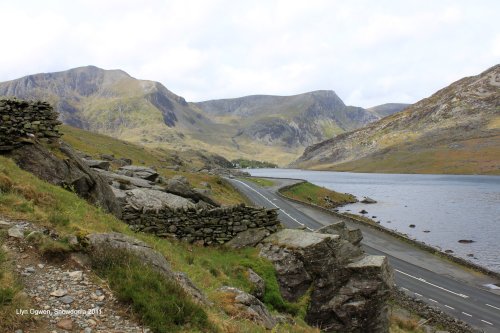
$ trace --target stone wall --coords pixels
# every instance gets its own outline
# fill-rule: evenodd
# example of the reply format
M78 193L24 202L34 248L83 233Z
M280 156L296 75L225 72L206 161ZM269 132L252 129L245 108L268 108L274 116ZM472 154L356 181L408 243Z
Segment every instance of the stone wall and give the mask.
M271 210L241 205L237 206L217 208L208 210L195 208L191 207L187 208L163 208L159 210L142 210L129 206L124 206L122 218L126 223L130 224L133 230L153 233L158 236L167 237L173 237L191 242L199 242L207 245L214 244L222 244L232 239L238 234L249 229L265 228L271 233L278 231L279 223L277 210Z
M61 124L57 119L58 115L48 103L39 101L25 101L14 99L2 99L0 102L0 150L11 150L19 146L24 142L32 142L34 138L48 138L61 137L56 127Z

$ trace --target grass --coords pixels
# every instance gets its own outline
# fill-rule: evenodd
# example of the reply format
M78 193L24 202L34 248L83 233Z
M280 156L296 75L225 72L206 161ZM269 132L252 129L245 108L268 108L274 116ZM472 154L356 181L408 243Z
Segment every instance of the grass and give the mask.
M250 292L252 288L246 273L249 266L267 282L264 301L271 309L296 314L297 325L292 326L281 323L276 332L318 332L307 326L300 317L305 311L307 299L302 299L299 303L289 304L281 298L273 264L258 256L258 249L252 248L234 250L223 247L199 247L184 242L159 238L150 234L132 232L125 223L80 199L75 193L47 183L18 168L12 160L0 156L0 181L3 185L0 194L0 215L10 219L28 220L38 225L53 229L61 236L62 240L54 243L43 239L37 247L50 255L60 253L63 257L68 248L64 238L72 234L80 238L90 233L99 232L120 232L138 238L151 246L165 256L175 270L185 272L190 278L216 305L204 309L210 323L223 332L266 332L261 327L243 318L237 319L223 312L223 304L219 302L217 289L225 284ZM151 314L140 298L136 300L140 296L124 289L123 299L138 305L134 309L137 315L143 318L150 316L154 324L155 312ZM188 332L210 330L212 326L196 319L192 324L187 313L186 322L179 321L179 331ZM161 296L152 291L166 292L166 286L155 285L152 290L143 291L149 295L148 302L152 304L159 304ZM109 281L126 279L129 274L139 281L146 281L131 271L122 272L114 271L109 274ZM110 282L116 292L121 293L122 289L118 282L114 284ZM16 206L29 206L33 209L26 210L12 209ZM11 317L12 312L9 308L0 312ZM153 281L152 275L144 278Z
M149 266L144 265L138 258L129 253L119 250L109 248L100 250L92 254L92 267L101 277L106 279L119 300L130 305L139 316L143 323L157 333L177 332L183 327L206 332L217 332L218 330L209 320L207 314L203 308L192 300L175 282L166 279L159 273L155 271Z
M250 177L244 177L245 180L250 181L260 186L265 187L270 187L275 185L275 181L274 183L272 180L264 178Z
M281 194L296 200L313 204L326 208L332 208L351 203L356 202L356 198L351 194L335 192L329 189L312 184L308 182L303 182L291 186L281 191Z

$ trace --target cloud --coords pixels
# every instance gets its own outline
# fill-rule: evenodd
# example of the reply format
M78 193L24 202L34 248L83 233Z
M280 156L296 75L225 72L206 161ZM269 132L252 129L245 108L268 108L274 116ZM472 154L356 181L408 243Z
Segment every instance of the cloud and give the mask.
M476 74L498 62L500 51L500 35L496 14L500 9L500 3L494 0L468 1L393 0L369 1L237 1L221 0L205 1L183 0L161 1L107 0L0 2L0 29L5 32L2 38L3 50L0 54L0 82L33 73L56 71L90 64L109 69L119 68L138 78L160 81L174 92L192 101L257 94L289 95L319 89L334 89L346 103L365 107L388 102L414 102L463 76Z

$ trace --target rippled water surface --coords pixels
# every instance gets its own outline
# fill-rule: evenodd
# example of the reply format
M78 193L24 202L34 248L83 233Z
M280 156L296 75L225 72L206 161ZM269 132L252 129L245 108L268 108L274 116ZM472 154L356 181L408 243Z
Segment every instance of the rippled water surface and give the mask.
M348 173L283 169L253 169L248 171L254 176L261 176L304 179L316 184L341 192L351 193L362 199L365 195L377 200L377 204L365 204L357 203L343 207L342 211L357 213L362 209L368 211L367 217L377 216L373 219L379 221L381 225L407 234L416 239L445 250L452 250L454 254L496 271L500 272L500 176L450 175L421 175ZM462 244L457 241L462 239L473 240L472 244ZM416 228L409 228L412 223Z

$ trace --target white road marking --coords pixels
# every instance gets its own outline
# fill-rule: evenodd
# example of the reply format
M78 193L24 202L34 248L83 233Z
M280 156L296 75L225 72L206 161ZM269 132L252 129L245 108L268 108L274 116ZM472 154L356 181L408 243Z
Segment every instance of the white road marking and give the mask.
M429 298L430 301L432 302L439 303L439 302L433 299Z
M456 309L450 306L445 304L444 306L452 310L454 310Z
M414 294L420 297L424 297L420 294L415 292Z
M500 310L500 308L489 304L487 304L485 305L495 309Z
M311 231L313 231L314 230L306 226L293 217L284 210L277 205L265 196L247 184L239 180L235 179L233 179L233 180L238 182L245 186L259 195L275 207L279 209L281 211L291 219L295 222L302 226Z
M464 312L461 313L467 316L472 317L472 315Z
M422 282L427 284L445 291L455 295L459 296L463 298L469 298L469 296L459 293L457 293L445 288L434 284L426 281L426 280L414 276L399 270L395 269L395 271L410 277L414 279Z
M493 324L492 323L481 319L481 321L485 323L493 326Z

